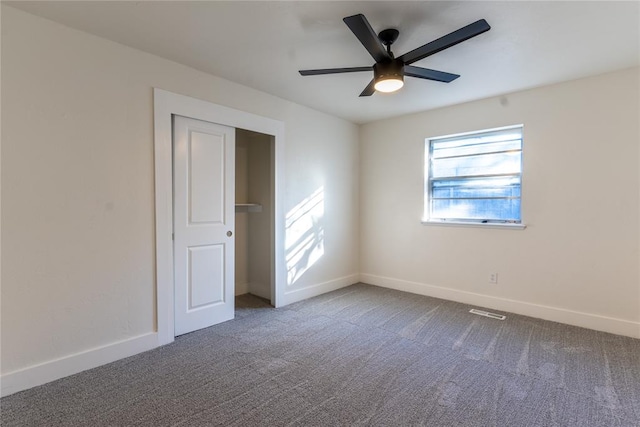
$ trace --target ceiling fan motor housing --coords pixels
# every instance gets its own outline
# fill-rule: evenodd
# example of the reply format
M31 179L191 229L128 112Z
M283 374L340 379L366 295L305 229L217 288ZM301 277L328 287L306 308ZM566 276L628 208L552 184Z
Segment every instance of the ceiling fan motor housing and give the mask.
M390 61L380 62L376 63L373 67L374 73L374 79L377 83L377 81L393 79L394 80L404 80L404 63L398 59L394 59Z

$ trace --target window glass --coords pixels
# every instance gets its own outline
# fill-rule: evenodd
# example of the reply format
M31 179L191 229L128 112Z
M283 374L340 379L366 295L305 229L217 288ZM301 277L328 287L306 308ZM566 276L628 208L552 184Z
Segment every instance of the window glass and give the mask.
M446 137L430 138L425 141L425 166L426 170L425 201L425 216L427 220L445 221L494 222L521 223L522 126L518 126Z

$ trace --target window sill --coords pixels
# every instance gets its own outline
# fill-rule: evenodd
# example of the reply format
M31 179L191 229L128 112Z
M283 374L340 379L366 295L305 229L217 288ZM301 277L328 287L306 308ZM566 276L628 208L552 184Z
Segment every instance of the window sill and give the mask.
M485 223L473 222L451 221L429 220L423 220L420 222L425 225L464 227L488 228L509 229L516 229L521 230L526 228L526 225L521 223L520 224L512 223Z

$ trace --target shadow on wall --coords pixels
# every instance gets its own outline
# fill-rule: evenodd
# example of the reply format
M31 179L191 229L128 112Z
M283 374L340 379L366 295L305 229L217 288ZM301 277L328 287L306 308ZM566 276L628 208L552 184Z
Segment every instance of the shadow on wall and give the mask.
M323 224L324 210L324 188L321 186L287 213L285 221L285 255L287 270L287 284L291 286L312 266L324 255L324 228Z

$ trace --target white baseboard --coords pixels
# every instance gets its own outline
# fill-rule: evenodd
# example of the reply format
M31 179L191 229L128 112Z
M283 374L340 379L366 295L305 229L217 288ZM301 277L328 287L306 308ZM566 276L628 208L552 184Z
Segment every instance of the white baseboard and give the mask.
M420 283L368 274L360 274L360 281L364 283L437 298L445 299L475 306L479 306L557 322L640 339L640 322L636 322L569 310L561 308L541 305L458 290Z
M296 302L360 282L407 292L455 301L471 305L489 308L543 319L636 338L640 338L640 323L553 307L512 300L414 282L368 274L354 274L322 283L285 292L282 306ZM0 393L2 397L93 368L152 349L159 346L158 335L154 332L74 354L68 356L4 374L0 378Z
M154 332L135 337L129 339L88 350L4 374L0 376L0 393L2 397L90 369L152 349L160 346L158 334ZM359 279L358 273L330 281L286 292L282 306L357 283Z
M294 290L285 291L283 301L279 306L283 306L309 298L313 297L335 290L357 283L360 277L359 274L351 274L353 275L345 276L340 278Z
M95 348L32 366L4 374L0 378L0 393L2 397L90 369L152 349L158 347L158 337L156 332L142 335L107 345Z

